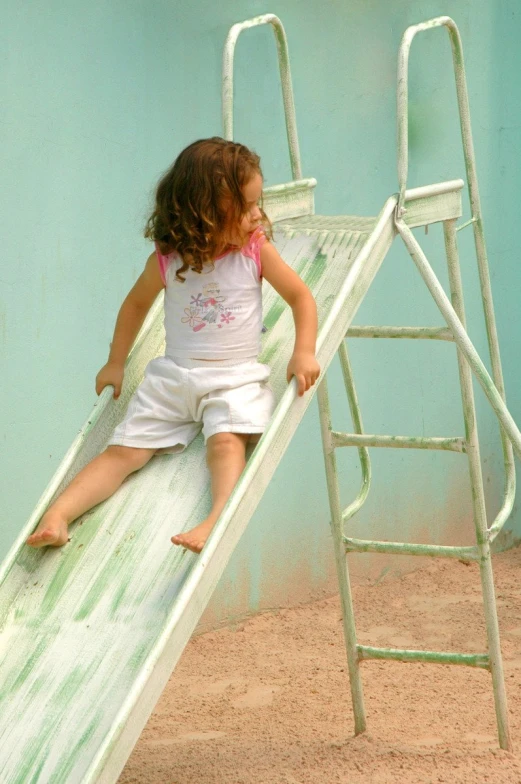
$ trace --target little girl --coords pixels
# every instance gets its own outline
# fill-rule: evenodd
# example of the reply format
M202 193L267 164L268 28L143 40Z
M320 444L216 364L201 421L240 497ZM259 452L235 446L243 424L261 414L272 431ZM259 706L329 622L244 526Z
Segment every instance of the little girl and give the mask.
M203 430L211 479L212 507L208 517L189 532L174 535L171 542L199 553L244 468L247 442L257 442L275 407L268 383L270 368L258 362L262 324L261 284L265 278L292 308L296 333L294 350L287 368L287 382L295 375L300 396L313 385L321 372L315 357L317 318L315 302L308 288L280 256L268 238L270 224L260 205L263 182L259 157L244 146L217 137L195 142L183 151L157 186L155 206L144 235L154 241L156 250L149 256L144 270L120 308L107 364L99 372L95 381L98 396L107 385L114 386L114 399L120 395L127 355L151 305L164 287L166 356L150 361L144 379L131 400L125 418L115 431L107 449L81 471L47 511L27 543L33 547L62 546L68 541L68 524L114 493L128 475L142 467L157 453L182 451Z

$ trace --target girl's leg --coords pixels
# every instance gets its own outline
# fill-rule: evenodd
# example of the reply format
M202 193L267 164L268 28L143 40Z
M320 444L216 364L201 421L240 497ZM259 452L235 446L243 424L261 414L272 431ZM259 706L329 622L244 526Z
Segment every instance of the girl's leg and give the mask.
M248 434L224 433L219 433L207 439L207 458L211 479L212 507L208 516L201 524L187 532L173 536L171 540L174 544L182 546L197 553L201 551L209 534L222 511L236 484L245 466L245 459L246 445L250 437Z
M68 541L68 525L81 515L113 494L128 475L144 466L155 453L155 449L136 448L120 446L109 446L105 451L91 461L72 481L64 491L49 508L42 518L34 533L27 540L27 544L34 547L61 546Z

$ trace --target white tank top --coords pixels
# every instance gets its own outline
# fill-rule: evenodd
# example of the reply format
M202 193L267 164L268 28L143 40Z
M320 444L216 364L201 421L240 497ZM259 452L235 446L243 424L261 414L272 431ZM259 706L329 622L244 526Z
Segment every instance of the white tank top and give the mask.
M184 282L176 278L176 272L182 265L181 257L174 252L164 257L156 248L162 280L165 284L164 321L166 336L166 346L165 355L174 358L213 359L254 358L259 354L262 325L262 314L260 249L266 238L260 227L251 236L247 244L239 250L233 250L209 263L205 263L201 274L189 269L183 272Z

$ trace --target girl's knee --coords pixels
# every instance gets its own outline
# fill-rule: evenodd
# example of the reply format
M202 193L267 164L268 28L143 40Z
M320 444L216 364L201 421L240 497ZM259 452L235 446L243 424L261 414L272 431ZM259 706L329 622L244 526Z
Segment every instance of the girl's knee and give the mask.
M218 433L208 438L207 448L213 452L225 453L245 448L249 436L245 434L230 433L222 432L223 433Z

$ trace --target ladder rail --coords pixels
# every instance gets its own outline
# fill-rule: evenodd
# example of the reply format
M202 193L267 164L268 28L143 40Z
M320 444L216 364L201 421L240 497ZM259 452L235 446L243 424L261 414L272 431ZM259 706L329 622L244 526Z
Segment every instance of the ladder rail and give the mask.
M360 660L374 659L381 660L392 660L406 662L417 662L462 665L486 669L490 669L490 662L488 654L472 654L416 650L386 648L358 645L357 648Z
M398 151L397 160L399 192L398 214L401 218L404 212L405 192L407 185L409 152L408 147L408 72L410 50L415 36L419 33L443 26L447 28L451 44L459 114L462 137L464 157L473 219L481 218L481 209L477 181L477 174L470 119L470 113L461 39L456 23L450 16L440 16L415 25L408 26L401 39L398 57L397 88L397 119Z
M361 433L344 433L337 431L332 431L331 436L334 447L355 446L359 449L371 447L390 448L428 449L433 450L451 451L459 453L465 453L466 449L465 439L457 437L416 437L385 435L376 435Z
M472 134L469 103L462 42L458 27L450 16L441 16L409 27L405 30L399 49L397 83L397 114L398 152L397 161L399 188L397 215L400 220L404 216L408 169L408 84L409 56L412 43L417 34L439 27L445 27L449 35L451 47L462 142L471 212L471 219L456 229L460 230L472 223L487 338L492 370L492 378L501 398L506 399L493 301L479 192L476 161ZM499 416L499 423L505 473L502 505L489 531L490 542L496 538L513 509L516 487L516 478L512 443L508 429Z
M283 102L286 131L292 177L291 181L268 187L263 189L262 205L272 222L314 214L314 198L313 191L317 183L316 178L302 178L302 170L288 47L285 30L280 19L275 14L265 14L233 25L228 32L223 51L222 66L222 83L221 87L223 135L225 139L233 140L234 134L234 68L235 48L239 36L245 30L264 25L271 25L275 35Z
M508 714L503 665L500 646L499 627L493 580L490 543L488 538L487 519L473 389L471 368L457 340L458 349L457 356L465 427L474 522L478 549L480 553L479 565L481 578L488 647L500 747L511 751L512 747L508 724ZM466 326L465 309L457 243L455 220L447 220L443 225L450 291L454 310L464 330Z
M332 520L331 526L342 611L343 631L346 650L355 727L355 736L366 730L366 718L355 624L352 596L347 563L343 541L343 518L340 505L335 449L331 442L331 416L326 374L321 379L317 392L320 425L325 467L327 488Z
M455 546L433 545L385 541L367 540L344 536L343 540L346 552L372 552L384 554L410 555L432 557L445 557L456 558L467 562L474 561L479 561L481 557L480 552L476 546Z
M340 362L352 420L355 432L359 438L363 438L363 427L360 408L347 349L346 342L342 341L339 350ZM358 451L362 475L362 484L358 495L355 499L342 513L342 520L343 524L358 512L365 502L368 496L371 484L371 466L369 452L365 444L358 444ZM334 433L331 432L331 440L332 446L336 446L334 439Z
M292 83L287 39L283 24L275 14L265 14L234 25L230 28L225 44L223 54L222 75L222 114L224 133L224 137L229 140L233 139L234 61L235 48L238 37L244 30L254 27L268 24L272 26L276 40L279 67L291 167L293 180L297 181L302 179L302 171L299 144L297 131L295 107Z
M441 341L454 342L453 335L447 327L434 327L388 326L382 325L374 326L354 326L349 328L346 337L351 338L410 339L441 340Z

